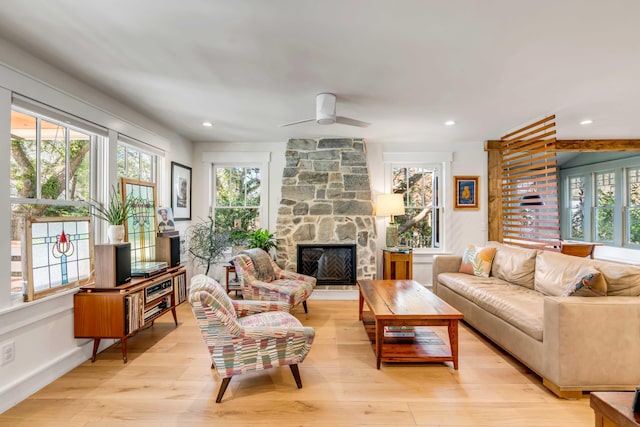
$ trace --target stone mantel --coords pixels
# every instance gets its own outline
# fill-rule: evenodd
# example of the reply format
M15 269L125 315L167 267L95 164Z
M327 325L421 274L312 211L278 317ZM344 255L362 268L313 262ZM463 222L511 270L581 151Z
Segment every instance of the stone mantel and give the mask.
M376 232L368 168L364 143L361 139L341 138L320 139L292 139L288 141L285 157L286 165L283 171L282 188L282 197L278 211L276 235L278 240L278 263L288 270L296 271L296 246L300 243L357 243L357 279L375 279L376 271Z

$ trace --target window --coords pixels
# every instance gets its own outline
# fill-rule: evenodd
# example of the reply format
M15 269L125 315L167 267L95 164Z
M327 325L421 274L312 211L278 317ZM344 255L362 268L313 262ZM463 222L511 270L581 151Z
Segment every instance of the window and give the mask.
M85 200L90 200L92 184L92 167L91 154L99 136L63 122L48 118L39 114L13 106L11 113L11 129L10 190L12 215L11 222L11 269L12 283L11 288L12 298L19 298L23 292L23 282L27 279L22 275L26 269L24 252L25 219L30 216L39 217L87 216L89 212Z
M441 215L439 179L439 169L434 167L402 166L393 166L391 181L393 194L403 194L405 205L405 215L393 217L397 225L400 241L413 248L435 248L440 247L441 224Z
M628 186L627 190L626 213L626 221L627 227L626 234L628 237L626 244L631 245L640 245L640 167L634 167L627 170L627 178Z
M119 177L127 178L147 182L156 182L157 156L119 141L117 154L118 174Z
M640 248L640 156L628 158L575 167L562 170L562 190L565 209L562 216L562 237L566 239L600 242L611 246Z
M595 220L595 240L602 242L613 242L613 228L615 201L616 179L614 172L599 172L595 174Z
M257 167L214 166L215 175L214 217L215 224L217 229L230 231L235 230L254 230L260 227L261 187L261 169Z

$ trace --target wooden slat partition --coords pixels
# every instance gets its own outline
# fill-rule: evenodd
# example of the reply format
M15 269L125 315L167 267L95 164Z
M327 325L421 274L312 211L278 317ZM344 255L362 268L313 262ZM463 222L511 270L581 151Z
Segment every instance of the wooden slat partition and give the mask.
M502 137L500 146L501 156L502 241L508 244L529 247L552 249L560 247L560 231L558 201L558 171L555 153L556 147L555 115L552 115L508 134Z

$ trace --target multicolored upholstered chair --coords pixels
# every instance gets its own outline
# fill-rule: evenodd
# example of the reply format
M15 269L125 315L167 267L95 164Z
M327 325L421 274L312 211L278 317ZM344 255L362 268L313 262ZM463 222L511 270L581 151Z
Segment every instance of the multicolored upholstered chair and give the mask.
M301 303L306 314L308 311L306 300L311 295L316 284L316 277L309 276L281 269L267 253L261 249L249 249L235 256L233 261L242 284L244 300L251 300L286 301L293 307Z
M305 358L311 347L315 333L313 328L304 326L294 316L289 313L290 307L287 302L231 300L222 286L213 279L204 275L197 275L190 280L189 301L202 334L211 355L212 366L222 380L215 403L220 403L232 377L244 373L289 365L298 388L302 387L298 366Z

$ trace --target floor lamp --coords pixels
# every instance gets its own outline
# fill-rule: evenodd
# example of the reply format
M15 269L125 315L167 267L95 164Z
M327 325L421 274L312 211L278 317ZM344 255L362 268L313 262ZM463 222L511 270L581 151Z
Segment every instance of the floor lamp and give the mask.
M376 216L390 216L390 222L386 230L386 247L396 247L398 244L398 230L396 225L394 222L394 215L404 215L405 213L403 195L401 194L382 194L378 196L376 208Z

